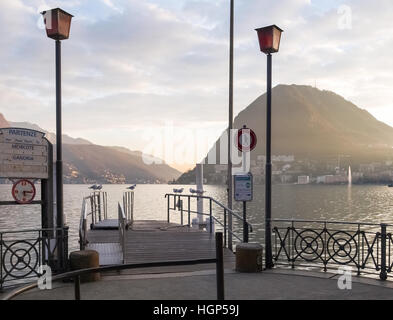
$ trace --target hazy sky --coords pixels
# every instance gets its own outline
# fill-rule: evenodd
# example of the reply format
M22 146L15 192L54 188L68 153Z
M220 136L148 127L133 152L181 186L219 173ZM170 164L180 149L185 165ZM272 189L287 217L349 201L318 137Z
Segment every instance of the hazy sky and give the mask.
M84 138L101 145L119 145L163 156L161 148L170 141L175 142L175 157L192 162L200 159L207 149L225 128L227 123L228 87L229 0L68 0L64 1L22 0L0 0L0 110L8 120L33 122L48 130L55 131L54 41L46 37L38 11L59 6L74 15L70 39L63 42L63 131L71 136ZM235 115L265 91L266 57L259 51L255 28L275 23L285 31L282 37L280 52L273 57L273 83L317 85L318 88L332 90L370 112L377 118L393 126L393 28L393 1L389 0L319 0L281 0L273 1L251 0L235 0Z

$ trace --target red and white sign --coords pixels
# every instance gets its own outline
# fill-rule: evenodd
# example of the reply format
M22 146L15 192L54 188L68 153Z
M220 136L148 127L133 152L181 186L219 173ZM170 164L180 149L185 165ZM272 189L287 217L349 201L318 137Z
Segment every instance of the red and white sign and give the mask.
M36 193L36 189L35 188L34 183L29 180L25 179L23 179L15 182L12 189L12 195L16 202L20 204L26 204L31 203L34 199Z
M247 152L252 151L255 147L257 143L257 138L255 132L251 129L244 127L243 128L238 130L237 143L237 147L239 151L244 152L242 151Z

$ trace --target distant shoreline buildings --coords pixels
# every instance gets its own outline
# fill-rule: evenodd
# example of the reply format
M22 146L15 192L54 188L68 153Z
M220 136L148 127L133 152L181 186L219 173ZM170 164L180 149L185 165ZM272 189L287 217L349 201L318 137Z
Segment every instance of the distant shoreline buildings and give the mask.
M351 183L355 184L380 183L380 184L393 182L393 161L389 160L382 162L378 162L358 164L352 164L349 157L345 160L339 157L337 158L322 160L314 160L297 158L293 155L275 155L271 157L273 161L272 176L274 183L287 184L347 184L349 181L348 173L349 165L351 166ZM207 183L216 184L225 184L226 180L226 164L219 164L215 165L205 165L205 179ZM265 160L265 156L257 156L256 159L252 159L250 164L251 166L250 170L253 175L255 183L260 184L264 183ZM179 183L185 183L185 181L179 181ZM188 176L193 179L193 175Z

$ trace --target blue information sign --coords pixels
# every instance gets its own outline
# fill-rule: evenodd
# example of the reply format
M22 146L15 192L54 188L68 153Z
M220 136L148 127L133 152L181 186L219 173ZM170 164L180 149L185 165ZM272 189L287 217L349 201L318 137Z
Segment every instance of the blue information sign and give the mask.
M252 201L253 197L253 178L251 173L246 173L248 174L238 174L234 176L234 197L235 201Z

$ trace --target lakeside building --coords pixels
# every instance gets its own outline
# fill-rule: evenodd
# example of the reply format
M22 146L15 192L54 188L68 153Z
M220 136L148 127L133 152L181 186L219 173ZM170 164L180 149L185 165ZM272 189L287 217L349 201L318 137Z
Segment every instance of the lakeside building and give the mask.
M308 176L298 176L298 180L297 183L300 184L309 184L310 182L310 177Z

